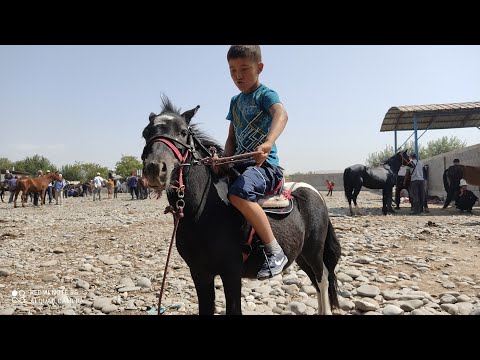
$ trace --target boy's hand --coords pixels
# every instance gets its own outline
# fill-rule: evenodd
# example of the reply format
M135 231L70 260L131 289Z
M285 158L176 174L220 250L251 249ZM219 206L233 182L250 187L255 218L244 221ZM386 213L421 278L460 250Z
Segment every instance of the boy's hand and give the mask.
M273 146L274 145L267 141L257 147L256 151L259 151L263 153L259 154L254 154L254 158L256 162L256 166L259 167L261 166L268 156Z

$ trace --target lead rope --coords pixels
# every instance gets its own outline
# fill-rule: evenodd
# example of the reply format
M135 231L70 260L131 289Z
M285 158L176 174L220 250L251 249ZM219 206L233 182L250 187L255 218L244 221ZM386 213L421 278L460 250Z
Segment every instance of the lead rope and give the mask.
M171 252L173 244L173 240L175 239L178 226L180 219L184 216L183 211L183 206L179 206L179 202L184 204L183 199L180 199L177 203L178 212L170 205L165 208L164 214L171 212L173 216L174 220L174 228L171 239L167 256L161 287L160 291L157 315L161 315L161 301L164 289L165 282L168 269L169 259L170 261Z

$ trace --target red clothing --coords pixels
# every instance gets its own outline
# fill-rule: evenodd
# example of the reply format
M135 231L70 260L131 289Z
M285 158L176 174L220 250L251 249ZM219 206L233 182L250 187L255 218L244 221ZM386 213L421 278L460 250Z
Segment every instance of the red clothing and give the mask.
M328 190L333 190L333 186L334 187L332 182L327 180L327 186Z

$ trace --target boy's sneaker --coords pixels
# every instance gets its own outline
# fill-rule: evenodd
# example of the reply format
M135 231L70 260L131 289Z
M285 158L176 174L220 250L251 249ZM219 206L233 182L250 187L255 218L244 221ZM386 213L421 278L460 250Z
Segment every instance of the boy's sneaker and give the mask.
M258 273L256 278L260 280L272 277L282 272L285 265L287 264L288 260L282 249L282 251L276 254L270 253L266 253L267 258L262 266L261 270Z

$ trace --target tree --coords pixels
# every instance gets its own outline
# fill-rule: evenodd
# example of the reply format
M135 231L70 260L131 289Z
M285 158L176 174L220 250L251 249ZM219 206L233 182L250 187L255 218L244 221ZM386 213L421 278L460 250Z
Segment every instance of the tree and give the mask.
M77 162L72 165L64 165L62 168L62 174L65 179L73 181L79 181L84 182L93 179L99 172L103 178L106 178L108 174L108 168L94 163L83 163Z
M120 175L126 177L130 176L132 171L143 168L142 162L138 160L135 156L124 155L122 154L121 160L117 162L116 165L115 171L117 175Z
M28 172L31 176L35 176L38 170L42 170L45 174L46 170L53 172L58 171L57 167L50 162L46 157L37 154L31 157L27 157L23 160L18 161L14 163L15 170L20 171Z
M7 169L11 171L14 166L14 162L13 162L6 158L0 158L0 169L5 170Z
M466 147L466 141L462 141L455 136L447 137L445 136L441 138L434 140L428 142L426 146L419 144L418 149L420 159L424 159ZM383 151L370 154L367 158L366 163L367 166L377 166L390 157L394 155L394 151L393 146L387 145ZM409 153L414 152L415 147L413 139L401 148L405 149L409 149Z
M442 138L428 142L425 150L425 154L423 154L423 158L427 158L432 157L436 155L448 152L466 147L466 141L462 141L456 137L452 135L449 139L447 136L442 137Z

